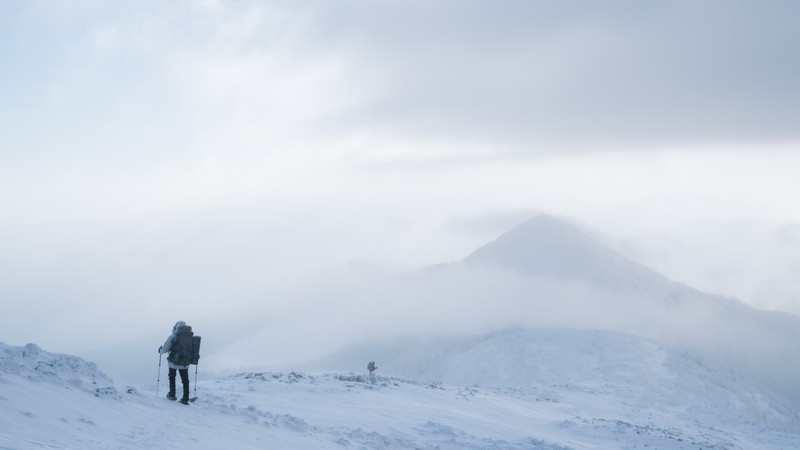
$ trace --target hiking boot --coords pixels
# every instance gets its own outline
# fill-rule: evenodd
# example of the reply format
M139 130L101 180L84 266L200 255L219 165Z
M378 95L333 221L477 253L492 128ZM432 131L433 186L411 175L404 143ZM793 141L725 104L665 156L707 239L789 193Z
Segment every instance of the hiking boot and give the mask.
M166 398L170 400L177 400L177 398L174 392L169 392L168 394L167 392Z
M187 398L183 398L178 402L185 405L188 405L189 403L189 399Z

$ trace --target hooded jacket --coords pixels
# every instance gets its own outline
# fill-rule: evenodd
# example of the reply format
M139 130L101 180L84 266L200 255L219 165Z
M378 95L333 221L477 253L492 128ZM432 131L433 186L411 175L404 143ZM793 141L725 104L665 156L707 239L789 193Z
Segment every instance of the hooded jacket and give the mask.
M178 330L187 324L183 321L177 321L172 330L172 334L167 338L160 351L161 354L169 353L177 336ZM175 364L168 359L167 361L170 368L177 369L188 369L189 365L183 365L183 366Z

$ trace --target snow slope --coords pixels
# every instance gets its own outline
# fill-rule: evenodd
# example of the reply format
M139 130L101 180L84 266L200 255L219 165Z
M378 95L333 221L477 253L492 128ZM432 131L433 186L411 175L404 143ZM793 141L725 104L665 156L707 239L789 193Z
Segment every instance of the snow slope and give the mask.
M721 379L718 373L695 370L689 362L668 362L670 356L649 342L602 332L586 332L584 340L560 331L531 331L541 344L529 341L529 331L516 331L476 341L448 359L440 374L457 373L465 384L416 381L405 378L348 373L317 374L250 372L199 382L198 401L189 407L163 399L164 381L158 398L152 388L115 387L97 367L76 357L45 352L33 346L15 347L0 343L0 449L62 448L101 449L233 448L472 449L582 449L615 448L703 449L799 448L800 436L795 422L770 397L760 397L759 413L744 420L734 411L755 406L760 393L733 379ZM536 353L539 375L524 367L504 377L500 360L512 361L541 345L545 349ZM557 353L555 343L579 342L585 351ZM715 408L721 404L720 395L728 395L734 412L727 414ZM697 389L683 392L681 381L668 377L691 377ZM651 398L635 393L663 384L659 397ZM671 401L651 404L671 394ZM492 357L482 365L477 357Z
M638 411L668 411L672 415L689 421L696 420L702 415L740 427L750 423L762 423L776 429L800 429L800 413L790 402L775 393L765 389L753 380L744 378L728 367L709 364L685 353L673 351L637 336L600 330L548 329L513 329L483 335L375 342L354 346L315 363L308 367L338 370L357 366L366 356L377 361L385 372L419 380L439 381L449 385L490 387L526 399L559 399L567 393L581 393L594 396L634 414Z

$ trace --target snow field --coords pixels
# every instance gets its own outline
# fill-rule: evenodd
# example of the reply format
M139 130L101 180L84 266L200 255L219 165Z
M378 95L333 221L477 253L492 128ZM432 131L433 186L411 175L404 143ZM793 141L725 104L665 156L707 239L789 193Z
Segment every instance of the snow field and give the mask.
M787 406L734 378L704 367L701 363L669 353L648 341L608 332L565 330L513 330L458 344L459 350L439 367L444 379L459 374L466 383L437 382L339 372L318 374L249 372L199 382L197 402L188 407L165 399L166 381L155 398L155 385L144 388L116 387L92 364L72 356L47 353L36 348L0 345L0 410L0 449L54 448L59 449L207 448L494 449L752 449L800 448L800 434ZM530 354L529 363L520 363L519 354ZM501 361L514 364L514 371L506 370ZM761 403L757 414L744 414Z

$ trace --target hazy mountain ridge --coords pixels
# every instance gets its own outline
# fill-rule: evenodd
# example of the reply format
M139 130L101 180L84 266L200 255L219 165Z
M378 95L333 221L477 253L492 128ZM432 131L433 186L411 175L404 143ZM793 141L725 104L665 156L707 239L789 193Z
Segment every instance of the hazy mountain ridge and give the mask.
M734 299L706 293L678 283L608 248L566 221L542 215L525 222L476 250L460 261L426 268L407 278L414 287L409 295L431 298L429 310L442 315L451 310L466 321L484 321L484 330L499 329L504 325L549 326L608 329L642 336L678 350L687 351L711 362L734 367L744 376L751 377L791 398L800 406L800 391L795 381L800 375L800 318L788 313L759 310ZM437 304L447 305L436 309Z

